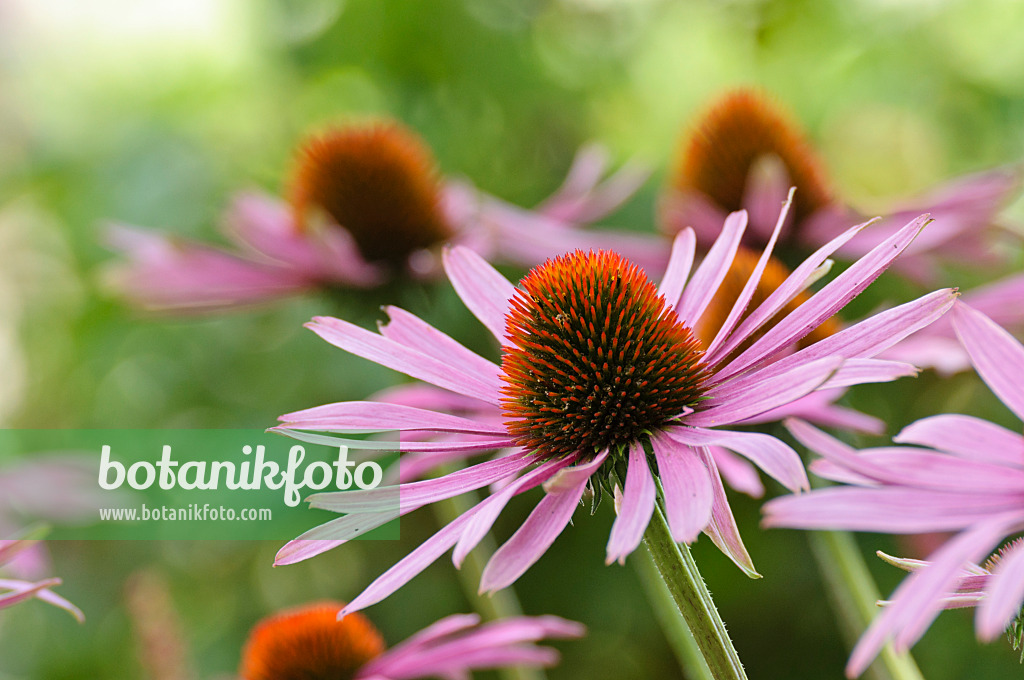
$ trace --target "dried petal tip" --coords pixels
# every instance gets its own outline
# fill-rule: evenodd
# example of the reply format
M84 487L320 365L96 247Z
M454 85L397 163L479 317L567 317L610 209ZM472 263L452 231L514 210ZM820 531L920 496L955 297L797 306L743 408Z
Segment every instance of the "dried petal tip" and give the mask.
M338 602L325 601L288 610L266 618L259 622L251 632L245 647L239 675L244 680L351 680L364 665L384 651L385 645L379 633L365 617L359 614L350 614L338 622L337 615L344 605Z
M682 158L672 179L673 188L683 191L696 190L706 195L726 211L734 211L744 207L743 200L751 170L764 159L775 158L784 166L790 184L797 187L794 204L794 222L798 224L817 209L829 203L831 198L821 163L799 130L772 100L755 90L738 90L726 94L716 102L697 120L692 132L684 141Z
M700 400L706 375L699 343L640 270L612 252L575 252L549 261L529 273L515 293L506 322L510 344L504 348L502 368L504 406L508 429L520 446L553 457L620 449L659 429Z
M310 138L299 149L290 188L290 198L296 222L300 229L307 228L313 212L319 209L351 234L363 256L369 261L401 266L412 252L446 242L452 233L441 209L441 183L431 152L414 133L395 123L379 123L374 125L331 129Z

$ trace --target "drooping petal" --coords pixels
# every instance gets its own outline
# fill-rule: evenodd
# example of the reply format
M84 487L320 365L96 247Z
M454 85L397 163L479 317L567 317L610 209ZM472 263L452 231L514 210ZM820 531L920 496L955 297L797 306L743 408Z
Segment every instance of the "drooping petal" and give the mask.
M358 611L379 602L392 594L429 566L448 550L452 548L476 511L476 506L460 516L422 543L405 557L390 568L368 586L362 593L355 598L340 612L339 616Z
M581 497L589 478L603 463L608 454L604 452L590 462L560 471L547 485L545 496L511 538L497 550L485 568L481 581L480 592L493 592L511 584L541 557L567 525Z
M546 461L546 462L507 485L480 503L477 511L463 532L453 552L453 564L460 569L465 558L472 549L476 547L493 525L498 516L512 497L544 483L559 471L569 465L571 461L565 460Z
M765 514L763 525L769 527L855 531L885 533L924 533L959 530L972 526L990 516L1020 507L1022 500L1019 495L968 494L908 488L897 494L886 488L837 487L817 490L810 494L785 496L770 501L761 508Z
M858 451L804 422L795 419L786 421L786 428L803 444L828 460L866 478L886 484L933 490L1002 494L1024 494L1024 470L1013 470L997 464L966 460L925 449L890 447Z
M658 466L659 477L664 489L665 513L673 539L678 542L693 543L710 521L714 499L714 491L709 471L696 452L667 436L658 434L651 441Z
M712 484L713 498L711 520L703 530L717 547L728 557L750 578L760 578L742 541L714 460L706 447L700 447L699 451L703 461L709 472L709 478Z
M684 427L675 427L667 430L666 434L680 443L693 447L716 445L723 446L748 458L765 472L791 490L795 491L808 488L808 482L804 468L799 456L792 448L776 438L762 433L718 430Z
M612 527L607 547L606 565L617 561L624 565L626 557L638 547L653 514L656 497L656 489L653 477L648 466L646 455L642 443L636 443L630 447L625 485L622 502L618 510L618 515Z
M508 304L514 293L514 286L476 253L464 247L457 247L444 251L443 258L446 272L458 295L470 310L491 332L499 343L506 344L505 316L508 308Z
M757 469L750 461L723 447L717 446L709 446L708 448L714 460L725 483L734 490L744 493L754 498L760 498L764 495L765 489Z
M107 281L117 294L146 309L162 312L210 312L275 300L307 291L313 287L313 281L301 272L272 263L254 261L198 243L143 230L120 226L110 229L106 239L110 245L128 256L129 261L116 265L107 272Z
M1020 378L1024 373L1024 347L1005 330L980 313L961 303L955 306L952 313L952 322L957 334L968 353L978 373L989 387L1020 419L1024 420L1024 382Z
M845 390L819 389L795 401L746 420L743 424L755 424L779 422L788 418L799 418L821 426L835 427L840 429L871 434L882 434L886 428L886 423L880 419L846 407L836 405Z
M375 513L392 509L396 514L399 510L399 495L401 499L400 506L402 514L432 503L483 487L522 471L531 463L520 453L484 462L455 471L438 478L404 484L399 487L384 487L312 494L308 499L310 507L345 513Z

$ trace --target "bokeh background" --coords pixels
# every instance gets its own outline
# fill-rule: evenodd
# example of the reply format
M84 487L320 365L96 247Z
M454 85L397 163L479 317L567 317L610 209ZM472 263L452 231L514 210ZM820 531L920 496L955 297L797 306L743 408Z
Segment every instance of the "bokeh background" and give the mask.
M967 171L1021 161L1024 145L1024 5L996 0L798 0L791 2L626 0L434 0L423 2L364 0L0 0L0 425L7 427L264 427L289 410L366 395L402 378L333 348L300 327L312 314L336 313L370 327L384 302L404 305L490 357L497 351L446 284L411 286L382 295L319 295L207 320L156 319L130 310L105 291L101 269L114 259L99 239L103 225L114 220L211 240L233 191L255 187L279 193L297 140L322 124L378 114L398 118L424 135L446 175L467 177L487 192L529 206L556 189L578 145L599 139L620 162L637 157L656 169L649 184L606 223L620 228L653 231L655 200L684 127L708 100L732 85L762 85L788 106L818 146L841 194L866 210ZM320 598L348 599L437 525L429 512L403 521L401 542L359 542L297 566L270 568L277 543L51 543L52 571L66 580L60 592L86 611L85 625L37 602L0 612L0 679L166 678L145 669L139 631L161 619L182 643L167 653L199 679L223 677L235 670L247 628L273 609ZM749 581L703 538L694 550L752 679L839 678L847 655L802 534L758 529L759 502L734 494L734 510L763 581ZM517 587L527 613L554 613L587 623L590 636L559 645L565 659L549 678L682 678L631 568L602 566L612 511L606 503L594 518L583 514ZM848 402L888 421L891 433L917 417L953 409L1020 428L972 375L943 380L927 373L912 382L854 390ZM1005 642L979 647L967 612L944 614L914 651L925 677L936 680L1020 677L1018 657ZM444 559L369 613L389 641L396 642L440 617L469 609L449 561ZM850 310L859 314L916 289L885 277ZM885 594L901 574L871 557L869 564ZM514 503L497 528L506 537L531 505ZM864 552L900 550L889 537L860 537ZM1017 204L1005 213L1011 221L1024 213ZM154 588L167 597L139 598Z

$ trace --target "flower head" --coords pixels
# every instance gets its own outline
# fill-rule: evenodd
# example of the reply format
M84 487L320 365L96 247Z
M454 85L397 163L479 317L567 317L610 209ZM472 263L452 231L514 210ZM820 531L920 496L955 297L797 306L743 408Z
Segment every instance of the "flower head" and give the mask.
M849 485L810 492L802 496L777 499L765 505L766 523L772 526L899 533L954 531L959 533L930 557L931 564L920 563L892 595L890 605L873 623L856 648L846 671L852 677L861 674L890 636L898 648L907 648L919 639L939 611L950 603L949 596L965 587L961 579L970 572L970 564L979 562L1004 540L1024 530L1024 436L983 420L963 415L948 414L929 417L909 425L894 441L915 446L856 450L800 421L788 423L790 431L805 445L825 458L811 465L819 475ZM1024 347L982 313L958 302L951 313L952 325L981 378L1020 419L1024 420ZM977 597L969 604L978 604L977 627L981 639L993 640L1015 620L1024 599L1024 552L1017 544L991 567L984 584L985 597Z
M522 280L511 301L507 324L508 343L502 357L503 403L507 427L516 445L550 458L617 449L640 440L645 433L660 431L683 410L698 405L706 375L702 351L690 328L682 323L643 272L614 253L576 252L545 263Z
M300 147L291 183L290 199L296 225L299 230L310 229L311 213L317 208L324 211L335 225L343 227L352 237L363 258L370 262L382 261L392 266L401 266L413 252L442 244L450 240L452 229L442 211L442 188L438 172L430 151L412 132L394 123L333 128L309 138Z
M461 299L504 347L500 367L402 309L387 308L390 321L376 334L335 318L316 317L309 327L332 344L428 383L443 398L434 403L342 402L285 415L278 430L299 438L367 446L351 440L307 433L399 430L401 451L454 459L499 449L499 456L437 478L365 491L315 494L310 505L348 514L304 534L278 552L278 564L303 560L395 518L436 501L502 481L501 487L413 551L349 604L345 611L359 610L389 595L451 548L458 566L515 496L541 486L544 495L520 529L496 552L484 571L480 589L491 592L511 584L540 558L568 524L586 489L619 491L622 498L607 547L607 562L623 561L638 545L659 503L676 540L692 543L702 531L749 575L757 576L732 517L711 447L721 447L747 459L792 490L807 488L807 479L798 455L774 436L730 428L796 402L815 390L913 375L913 366L869 358L941 315L953 303L955 291L942 290L857 324L797 351L794 346L862 290L909 244L927 220L918 218L782 318L777 314L807 287L833 250L862 229L856 226L801 264L755 309L746 313L786 216L783 209L774 234L713 340L699 347L692 334L730 268L747 223L745 213L730 215L715 246L692 273L695 237L689 229L677 236L667 273L657 288L640 272L612 253L576 253L552 261L528 274L518 289L472 251L456 248L445 254L446 271ZM665 492L659 499L655 471Z
M558 657L554 650L529 644L545 638L579 637L585 633L582 625L554 617L518 617L479 626L479 617L472 615L446 617L389 651L382 636L368 619L357 613L338 619L342 603L326 601L303 606L267 617L254 627L245 646L239 674L242 680L410 680L414 678L464 676L468 671L514 665L546 666L555 664Z
M393 121L330 128L305 140L298 148L285 202L260 194L243 194L235 200L226 221L226 235L238 249L227 250L130 227L115 227L108 232L108 243L128 256L128 261L109 270L108 279L115 291L136 304L155 311L217 311L325 288L373 288L397 276L430 278L440 274L439 249L444 244L461 245L502 261L529 267L579 246L615 248L655 271L663 268L667 257L663 241L657 237L578 228L607 216L633 194L649 173L630 163L604 180L608 159L601 149L591 146L581 149L562 188L534 210L518 208L462 182L441 177L429 147L411 131Z
M832 202L832 192L828 186L824 169L814 150L796 125L777 103L756 90L740 89L729 93L713 103L700 118L683 144L682 153L670 181L672 189L681 197L689 195L694 201L705 198L725 212L749 208L757 224L755 233L747 236L767 240L775 217L770 215L768 224L758 219L763 211L755 210L755 199L761 198L760 193L773 192L781 198L790 186L797 187L792 218L796 225Z
M771 235L775 208L791 186L798 188L792 217L781 239L784 251L802 253L818 247L842 233L849 224L863 220L862 212L847 205L833 190L824 168L805 136L779 105L760 91L743 89L726 93L700 116L681 145L681 154L661 200L661 227L670 235L689 225L695 229L700 247L709 247L726 212L743 208L749 211L751 224L745 244L754 248L763 245ZM885 207L886 218L864 238L848 242L835 252L848 260L861 257L919 213L930 213L937 224L911 247L896 265L904 275L926 281L935 280L940 263L970 261L986 265L998 260L990 243L999 232L995 217L1020 188L1020 170L998 169L961 178L936 188L917 199Z

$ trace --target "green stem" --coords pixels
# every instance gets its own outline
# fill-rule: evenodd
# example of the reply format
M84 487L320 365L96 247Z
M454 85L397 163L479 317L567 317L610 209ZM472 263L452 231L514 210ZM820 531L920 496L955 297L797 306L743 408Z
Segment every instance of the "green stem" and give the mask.
M493 554L497 547L492 536L488 533L475 549L466 556L461 568L457 572L462 590L472 606L484 619L490 621L522 615L522 609L516 593L511 586L496 592L491 596L483 596L479 594L479 586L485 565ZM475 505L478 500L475 494L469 493L432 504L436 518L442 524L446 524L454 520ZM505 680L546 680L546 676L542 669L515 666L498 669L498 674Z
M823 578L828 586L828 593L848 647L852 648L877 612L878 591L852 535L846 532L821 532L813 531L807 533L811 548ZM875 680L923 680L923 676L909 653L897 654L891 644L887 644L879 656L867 670L866 675Z
M672 537L666 520L660 507L656 506L654 514L644 536L644 542L677 613L681 614L706 665L706 671L699 666L683 669L688 672L707 673L703 677L713 680L747 680L741 662L688 547L676 543ZM665 631L671 640L678 642L679 636L671 631ZM689 653L681 646L675 651L679 657Z
M636 553L631 561L639 575L640 580L660 626L687 680L714 680L710 670L692 634L681 616L679 610L649 553Z

